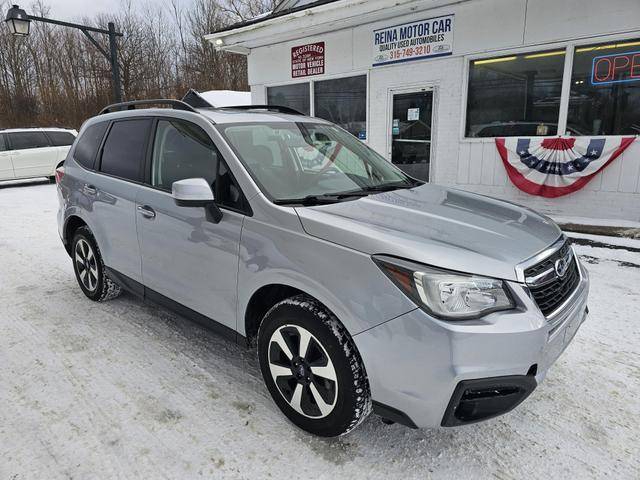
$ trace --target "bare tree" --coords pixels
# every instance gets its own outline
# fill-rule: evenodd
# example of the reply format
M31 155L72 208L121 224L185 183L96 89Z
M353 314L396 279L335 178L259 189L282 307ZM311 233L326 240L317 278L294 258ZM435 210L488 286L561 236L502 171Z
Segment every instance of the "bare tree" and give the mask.
M260 0L195 0L186 10L179 0L171 0L163 6L133 4L130 0L124 0L117 13L81 18L78 22L103 28L111 20L124 35L118 39L119 58L125 99L135 99L166 97L180 98L189 87L200 90L219 89L247 90L246 57L216 51L203 36L243 18L249 18L273 7L276 2ZM84 120L112 101L111 71L109 62L80 31L33 21L29 37L13 37L6 28L0 28L0 128L30 126L62 126L79 127ZM31 9L36 15L49 16L49 9L43 0L39 0ZM7 0L0 0L0 7L4 13L11 6ZM95 37L108 51L107 38Z

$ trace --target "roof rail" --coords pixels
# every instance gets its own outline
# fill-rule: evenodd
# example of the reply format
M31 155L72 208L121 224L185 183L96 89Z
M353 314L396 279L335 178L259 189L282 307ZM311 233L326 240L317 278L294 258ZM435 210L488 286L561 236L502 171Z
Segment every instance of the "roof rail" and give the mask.
M137 105L171 105L173 109L194 112L198 113L195 108L188 104L182 101L174 99L150 99L148 100L140 100L118 103L110 105L102 109L98 114L100 115L116 111L129 110L135 110Z
M290 107L274 105L243 105L239 106L228 106L215 108L221 110L225 109L242 110L264 110L287 114L298 115L304 116L304 114Z

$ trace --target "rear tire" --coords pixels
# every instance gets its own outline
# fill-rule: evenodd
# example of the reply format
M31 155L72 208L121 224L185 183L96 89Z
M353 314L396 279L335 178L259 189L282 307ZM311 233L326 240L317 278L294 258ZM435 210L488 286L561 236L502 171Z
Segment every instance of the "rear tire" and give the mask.
M121 294L121 288L107 276L103 261L98 247L94 237L88 227L84 226L78 228L74 234L71 252L75 275L79 285L85 295L93 301L102 302L115 298Z
M280 302L270 309L265 316L258 333L258 353L262 375L274 401L285 415L298 427L312 434L324 437L332 437L347 434L359 425L371 412L370 390L364 366L353 341L338 319L319 302L305 295L299 295Z

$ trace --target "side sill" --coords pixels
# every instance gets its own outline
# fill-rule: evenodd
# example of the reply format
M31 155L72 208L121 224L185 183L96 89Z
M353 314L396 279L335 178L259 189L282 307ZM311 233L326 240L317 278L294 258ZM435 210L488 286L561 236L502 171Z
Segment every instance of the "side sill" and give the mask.
M248 347L248 340L231 328L191 309L151 289L123 274L105 266L108 276L125 290L140 298L144 301L170 310L184 318L199 324L221 336L238 344L239 346Z
M417 429L418 428L412 420L403 412L394 408L373 400L372 402L373 408L373 413L386 419L413 429Z

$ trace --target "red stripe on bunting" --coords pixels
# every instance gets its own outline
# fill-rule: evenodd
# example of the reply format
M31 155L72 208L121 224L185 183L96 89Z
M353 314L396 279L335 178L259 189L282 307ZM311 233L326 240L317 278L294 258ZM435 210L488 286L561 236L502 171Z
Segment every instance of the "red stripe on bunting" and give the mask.
M537 184L528 180L514 167L508 161L508 152L505 145L505 138L495 138L496 146L511 182L519 189L529 194L549 198L554 198L566 195L575 192L583 187L596 175L610 164L614 160L634 141L635 137L627 137L622 139L620 146L615 151L601 169L590 175L582 177L577 180L571 185L563 187L553 187L542 184Z

